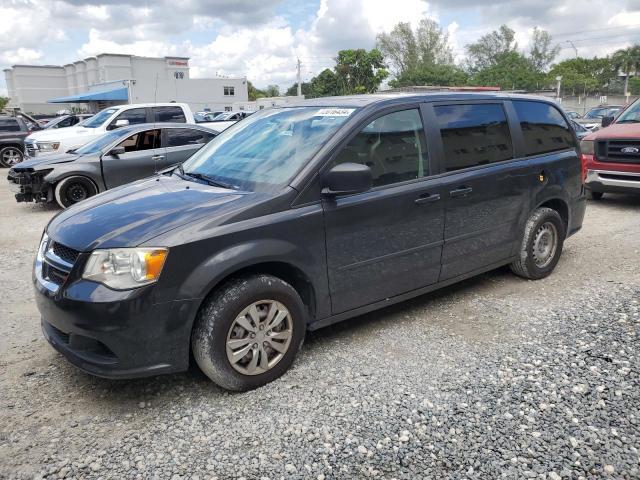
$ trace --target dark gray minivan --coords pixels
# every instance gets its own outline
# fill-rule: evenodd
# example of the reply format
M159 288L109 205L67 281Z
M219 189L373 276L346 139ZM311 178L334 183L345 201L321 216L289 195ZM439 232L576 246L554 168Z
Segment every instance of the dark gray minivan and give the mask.
M307 100L293 106L263 110L224 131L181 166L93 197L58 214L45 229L34 266L34 282L45 338L75 365L92 374L112 378L127 378L186 370L191 354L207 376L226 389L246 391L280 377L291 365L308 329L312 330L398 302L510 263L514 273L533 280L549 275L558 262L565 238L581 229L585 208L584 175L576 140L567 118L554 103L536 97L498 94L435 93L419 95L370 95Z

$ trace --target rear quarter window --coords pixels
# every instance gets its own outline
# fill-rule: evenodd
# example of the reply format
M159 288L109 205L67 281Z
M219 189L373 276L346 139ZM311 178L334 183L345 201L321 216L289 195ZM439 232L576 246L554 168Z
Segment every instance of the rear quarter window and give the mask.
M551 105L546 103L531 101L512 101L518 117L524 138L526 156L531 156L565 150L576 147L573 135L569 126L558 109Z

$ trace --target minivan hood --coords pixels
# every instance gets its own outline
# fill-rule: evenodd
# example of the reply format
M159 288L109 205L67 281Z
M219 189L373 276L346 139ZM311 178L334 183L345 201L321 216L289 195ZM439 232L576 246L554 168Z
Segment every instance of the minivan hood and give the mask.
M222 220L229 213L256 201L256 195L267 195L248 192L240 192L184 180L176 176L164 176L160 175L123 186L98 195L80 203L62 212L52 219L47 228L48 235L56 241L74 249L87 252L97 248L131 247L139 245L163 233L204 217L209 221L219 218Z
M592 133L583 139L587 140L612 139L637 139L640 143L640 123L614 123L609 126Z
M62 154L55 154L47 155L42 158L36 158L27 160L17 164L12 168L16 171L24 171L32 169L37 170L47 166L52 165L71 162L80 157L80 155L74 154L60 153Z

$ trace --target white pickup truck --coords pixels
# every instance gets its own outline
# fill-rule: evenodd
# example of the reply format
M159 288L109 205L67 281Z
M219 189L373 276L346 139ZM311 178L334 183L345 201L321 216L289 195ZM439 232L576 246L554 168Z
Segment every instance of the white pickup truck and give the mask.
M38 131L27 136L24 142L26 157L39 157L44 155L64 153L70 150L76 149L110 130L125 126L144 123L160 123L164 122L179 123L195 123L194 117L189 106L182 103L154 103L150 104L137 104L121 105L105 108L90 118L72 127Z

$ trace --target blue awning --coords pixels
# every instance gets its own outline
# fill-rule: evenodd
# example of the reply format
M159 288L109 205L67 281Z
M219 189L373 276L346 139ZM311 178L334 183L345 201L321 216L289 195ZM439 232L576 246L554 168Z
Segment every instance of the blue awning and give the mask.
M49 100L48 103L81 103L93 101L128 101L128 92L126 87L111 90L90 92L69 96L56 98Z

